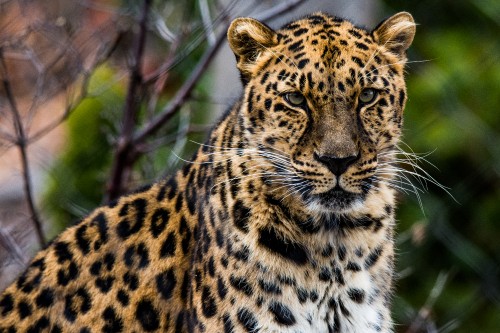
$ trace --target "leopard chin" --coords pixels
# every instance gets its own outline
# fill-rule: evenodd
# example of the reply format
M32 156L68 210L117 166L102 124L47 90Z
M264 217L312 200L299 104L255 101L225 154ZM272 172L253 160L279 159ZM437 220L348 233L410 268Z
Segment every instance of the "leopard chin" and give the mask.
M302 198L308 208L311 212L325 214L345 214L357 210L361 206L362 206L366 196L366 193L356 193L350 192L342 188L338 184L335 187L325 192L314 194L307 192L303 194Z

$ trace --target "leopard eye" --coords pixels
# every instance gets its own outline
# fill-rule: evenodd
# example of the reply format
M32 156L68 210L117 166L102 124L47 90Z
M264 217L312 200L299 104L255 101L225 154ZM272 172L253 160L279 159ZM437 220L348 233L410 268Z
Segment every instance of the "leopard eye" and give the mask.
M293 106L302 106L304 105L306 101L305 97L301 94L297 92L292 92L284 94L284 97L287 102Z
M377 96L377 92L375 89L371 88L366 88L361 91L358 98L361 103L366 104L367 104L374 101Z

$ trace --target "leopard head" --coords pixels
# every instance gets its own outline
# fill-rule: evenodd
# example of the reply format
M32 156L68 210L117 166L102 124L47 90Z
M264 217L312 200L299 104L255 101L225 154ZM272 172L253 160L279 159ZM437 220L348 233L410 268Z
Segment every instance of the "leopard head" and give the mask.
M402 117L406 99L404 75L406 52L415 35L415 25L411 14L403 12L388 18L371 31L354 26L351 22L321 13L317 13L291 23L276 31L255 19L241 18L234 20L228 31L229 44L235 54L244 87L244 98L238 117L247 143L267 163L270 182L282 190L282 196L294 197L311 210L324 212L347 213L362 205L368 193L376 190L392 176L386 171L393 158L391 152L401 136Z

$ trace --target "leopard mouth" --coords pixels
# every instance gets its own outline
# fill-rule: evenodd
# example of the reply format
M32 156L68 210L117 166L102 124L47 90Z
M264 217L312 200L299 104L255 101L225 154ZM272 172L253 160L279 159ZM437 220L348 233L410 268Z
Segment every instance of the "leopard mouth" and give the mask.
M359 204L363 202L366 196L366 192L356 193L345 190L338 183L335 187L325 192L313 194L309 192L304 195L304 201L307 202L309 207L314 210L318 210L324 212L332 212L343 213L353 209Z
M345 209L354 204L358 200L363 199L361 194L354 193L347 191L342 188L337 184L335 187L323 193L317 194L317 199L322 206L328 207L334 210Z

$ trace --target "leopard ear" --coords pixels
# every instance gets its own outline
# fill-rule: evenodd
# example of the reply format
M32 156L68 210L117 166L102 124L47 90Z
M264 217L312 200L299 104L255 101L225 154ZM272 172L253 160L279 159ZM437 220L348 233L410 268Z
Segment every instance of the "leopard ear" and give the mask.
M408 49L412 42L416 31L416 25L411 14L403 11L392 16L379 24L372 32L372 34L379 45L383 46L392 53L393 53L403 60L405 57L405 51Z
M247 82L251 76L258 62L259 58L266 49L275 45L278 43L276 32L264 24L257 20L250 18L236 18L231 24L228 30L227 36L229 44L237 59L237 66L241 72L243 83Z

